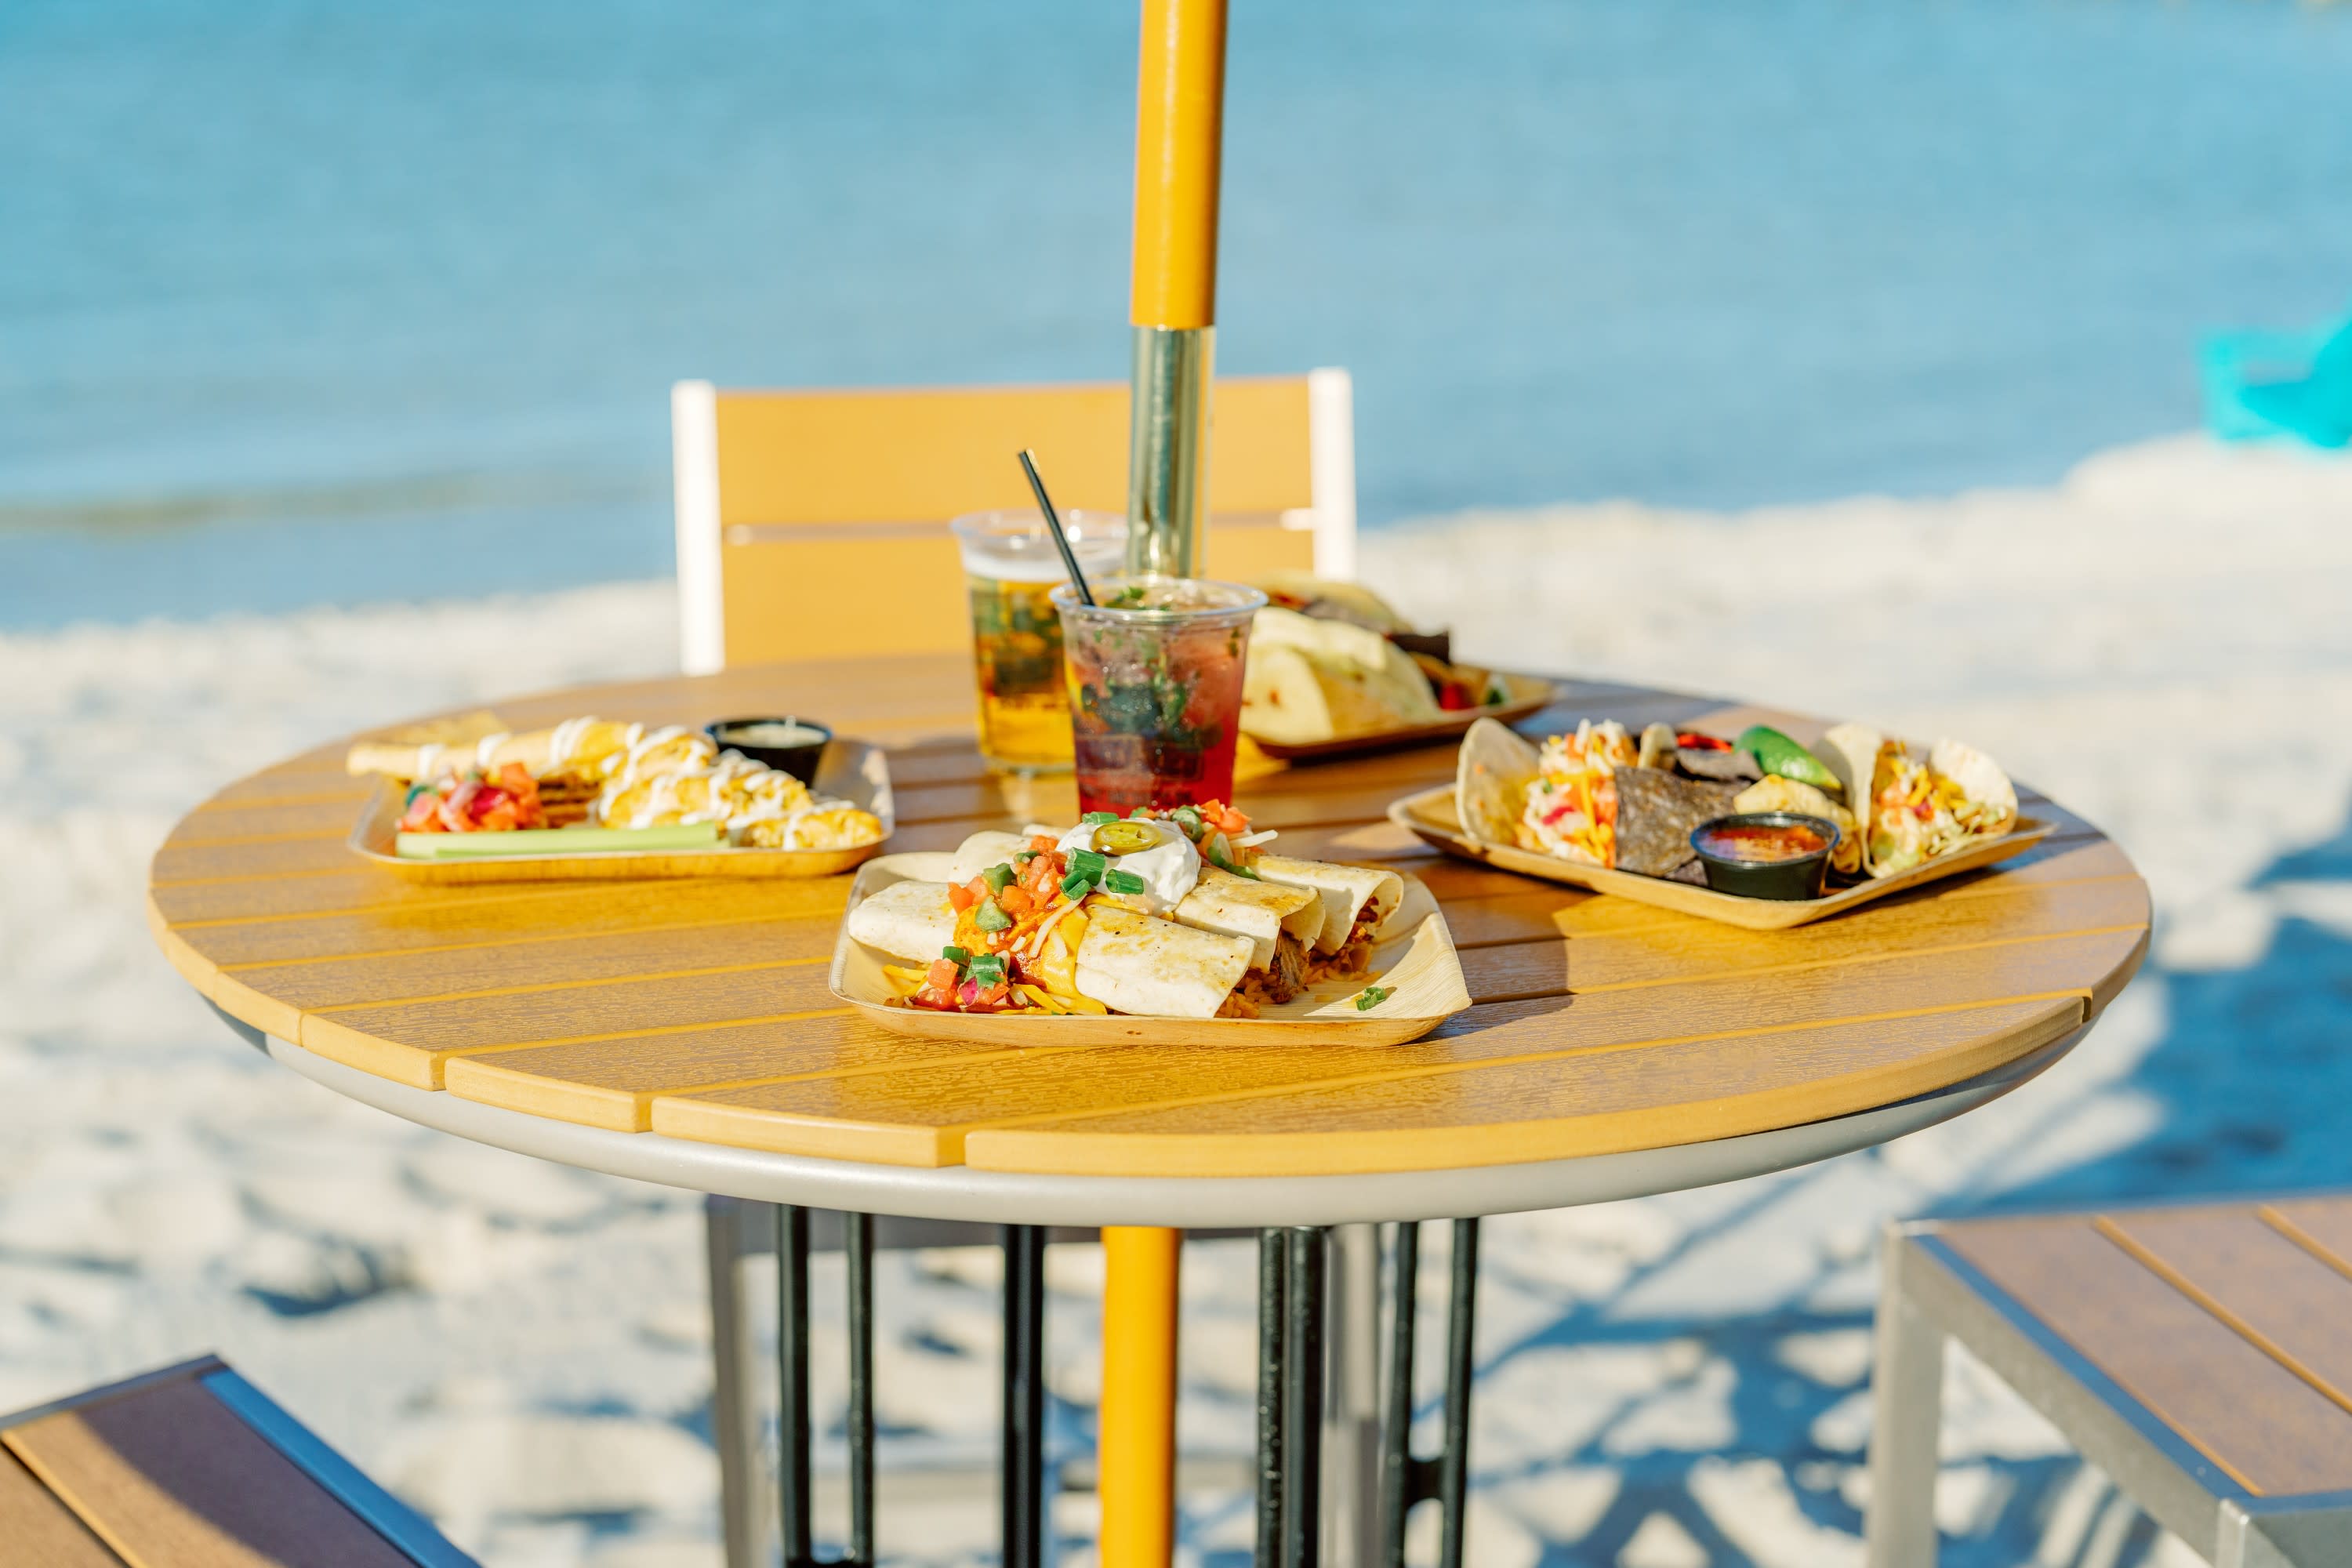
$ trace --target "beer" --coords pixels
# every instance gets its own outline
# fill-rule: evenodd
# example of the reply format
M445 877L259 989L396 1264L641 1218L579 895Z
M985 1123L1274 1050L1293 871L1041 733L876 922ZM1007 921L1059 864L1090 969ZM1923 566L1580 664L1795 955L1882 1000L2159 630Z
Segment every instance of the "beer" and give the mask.
M971 620L981 752L992 769L1024 773L1068 771L1073 752L1060 617L1050 595L1067 575L1039 513L997 512L959 518L953 525L961 546ZM1118 571L1124 549L1123 521L1098 513L1071 512L1064 520L1084 572L1108 577Z

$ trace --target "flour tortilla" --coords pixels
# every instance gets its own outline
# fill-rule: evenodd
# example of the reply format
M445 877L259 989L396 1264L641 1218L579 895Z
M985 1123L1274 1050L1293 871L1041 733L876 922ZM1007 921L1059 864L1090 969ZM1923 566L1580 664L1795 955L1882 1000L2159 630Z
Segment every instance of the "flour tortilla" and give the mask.
M1401 905L1403 894L1402 879L1396 873L1361 867L1262 855L1253 866L1262 879L1269 883L1309 889L1321 895L1322 925L1312 944L1316 952L1328 954L1339 951L1360 917L1368 911L1374 916L1374 929Z
M1204 866L1195 888L1166 917L1190 928L1247 939L1253 946L1253 967L1270 967L1278 938L1286 928L1302 942L1312 942L1323 925L1322 895L1315 889L1246 879L1211 866Z
M1838 780L1849 806L1866 831L1876 797L1873 786L1876 764L1885 737L1872 726L1849 721L1831 728L1811 750Z
M1977 749L1947 737L1936 741L1927 763L1931 772L1958 785L1970 804L1981 813L1976 831L1988 836L2004 833L2013 827L2019 810L2014 785L1999 765Z
M966 883L992 866L1011 863L1013 856L1029 847L1029 835L995 830L983 830L971 836L958 847L949 873L950 881L958 884Z
M956 920L947 884L907 880L883 888L860 901L849 914L845 928L853 940L899 958L927 963L940 957L942 949L953 942Z
M1455 793L1457 816L1465 833L1475 843L1507 846L1517 844L1517 830L1525 810L1528 787L1539 774L1538 751L1506 724L1492 719L1481 719L1467 732L1459 753Z
M1088 928L1076 956L1078 992L1118 1012L1140 1016L1207 1019L1214 1016L1250 967L1254 947L1247 938L1200 931L1119 908L1097 904L1088 908Z

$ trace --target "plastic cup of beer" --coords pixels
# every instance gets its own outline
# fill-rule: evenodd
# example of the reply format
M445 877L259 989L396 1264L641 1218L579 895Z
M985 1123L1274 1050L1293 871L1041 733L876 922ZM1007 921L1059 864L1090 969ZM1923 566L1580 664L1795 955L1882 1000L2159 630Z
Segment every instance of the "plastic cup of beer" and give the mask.
M1155 576L1099 576L1087 572L1097 604L1086 605L1067 584L1052 591L1063 620L1077 791L1081 812L1110 811L1125 816L1140 805L1159 809L1232 799L1247 645L1254 615L1268 602L1261 591L1236 584Z
M952 521L965 574L972 633L981 752L991 769L1023 774L1066 772L1072 767L1073 743L1064 673L1063 628L1050 595L1068 576L1041 513L1032 510L972 513ZM1115 575L1124 563L1126 531L1123 516L1100 511L1069 510L1061 514L1075 553L1089 579Z

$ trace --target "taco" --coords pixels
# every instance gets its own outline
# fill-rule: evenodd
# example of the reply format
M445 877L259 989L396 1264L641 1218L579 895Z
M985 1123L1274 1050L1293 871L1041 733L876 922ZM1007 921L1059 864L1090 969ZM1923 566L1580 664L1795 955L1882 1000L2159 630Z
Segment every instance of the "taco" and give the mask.
M1538 776L1539 755L1536 749L1504 722L1482 718L1467 731L1458 755L1455 796L1457 816L1464 831L1474 842L1494 845L1516 845L1517 826L1524 813L1528 790Z
M1865 725L1848 723L1829 730L1814 752L1843 784L1863 831L1863 869L1874 879L1893 876L1959 847L1972 838L1998 836L2013 826L2018 815L2014 788L1998 765L1972 748L1948 740L1939 741L1925 763L1912 756L1906 745Z

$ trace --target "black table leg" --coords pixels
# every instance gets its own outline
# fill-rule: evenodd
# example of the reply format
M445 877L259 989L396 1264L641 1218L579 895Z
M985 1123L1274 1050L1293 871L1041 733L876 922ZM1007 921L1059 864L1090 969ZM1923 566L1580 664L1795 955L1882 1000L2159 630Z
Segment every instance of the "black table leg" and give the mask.
M1259 1232L1259 1364L1257 1395L1256 1532L1254 1562L1261 1568L1275 1568L1282 1550L1284 1339L1286 1327L1286 1233L1277 1227Z
M1327 1236L1322 1227L1292 1227L1287 1234L1287 1268L1281 1468L1283 1482L1282 1568L1317 1568L1319 1562L1321 1431L1323 1418L1325 1279Z
M848 1289L849 1384L847 1415L848 1467L851 1514L850 1561L859 1564L875 1563L875 1435L873 1382L875 1319L874 1305L874 1222L871 1215L853 1213L844 1216Z
M1043 1322L1045 1292L1043 1276L1046 1231L1041 1226L1004 1226L1004 1313L1002 1502L1002 1562L1004 1568L1041 1568L1045 1543L1044 1453L1045 1384Z
M779 1205L777 1240L779 1301L779 1484L782 1553L786 1568L800 1568L811 1561L813 1551L813 1500L810 1457L808 1272L810 1211L796 1205Z

